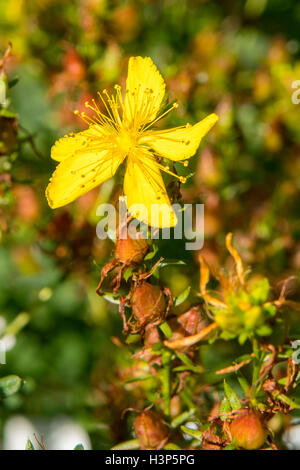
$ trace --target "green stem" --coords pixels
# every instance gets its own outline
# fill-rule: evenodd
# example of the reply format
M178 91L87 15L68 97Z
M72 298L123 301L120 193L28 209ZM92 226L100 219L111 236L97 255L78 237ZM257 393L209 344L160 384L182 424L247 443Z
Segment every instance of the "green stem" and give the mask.
M165 350L162 355L162 363L163 367L161 373L162 388L162 392L164 407L164 413L167 419L170 419L171 411L171 363L172 351Z

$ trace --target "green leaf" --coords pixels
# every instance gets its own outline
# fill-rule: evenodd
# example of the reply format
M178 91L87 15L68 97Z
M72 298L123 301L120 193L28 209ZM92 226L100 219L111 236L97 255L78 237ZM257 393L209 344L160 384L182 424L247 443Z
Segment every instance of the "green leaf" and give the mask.
M127 283L128 279L132 276L133 271L133 267L130 267L126 269L123 274L123 278Z
M239 344L242 345L247 341L248 337L248 333L247 332L243 332L239 335L238 340Z
M165 259L159 266L159 268L165 267L167 266L182 265L186 265L186 263L180 260L176 260L168 259L170 260Z
M109 302L113 304L119 305L120 303L120 299L113 295L113 294L108 293L104 295L103 298Z
M11 395L12 395L18 391L22 383L22 379L19 377L15 375L8 375L10 376L2 377L0 380L0 397L5 398Z
M25 450L35 450L33 445L31 441L28 439L25 447Z
M157 245L153 245L153 250L147 254L144 258L144 261L151 260L156 254L158 250L158 249Z
M134 440L125 441L118 444L111 448L111 450L125 450L138 449L140 446L138 439L132 439Z
M17 76L16 78L12 79L9 81L8 82L8 88L12 88L13 87L18 83L19 79Z
M181 428L182 432L199 440L202 440L203 431L198 430L194 430L189 428L185 426L181 426Z
M240 373L238 373L237 376L238 381L246 396L248 395L250 388L250 387L245 377Z
M126 338L125 343L128 344L134 344L138 342L141 338L140 334L131 334Z
M267 299L269 294L270 286L269 282L267 278L263 278L256 283L250 294L252 303L255 304L260 304L264 303Z
M16 116L16 115L13 111L6 109L4 109L4 108L0 110L0 115L4 117L11 118L15 118Z
M256 329L256 333L260 336L268 336L272 334L272 328L268 325L265 324Z
M190 409L192 410L186 411L184 412L174 418L171 422L171 428L175 429L176 428L181 425L185 422L189 420L193 417L195 413L195 409Z
M81 444L77 444L74 449L75 450L84 450L84 446Z
M231 409L234 410L239 409L241 408L241 404L237 395L227 382L224 379L224 390L227 397L229 401Z
M226 415L229 413L230 413L231 409L230 403L227 397L224 397L220 405L219 412L220 415L224 414L224 416L221 416L221 420L224 421L225 421L227 417Z
M163 322L159 327L167 339L170 339L172 337L173 333L170 327L167 322Z
M176 298L175 302L175 306L178 306L184 302L188 297L190 293L191 287L189 286Z
M237 448L236 439L234 438L230 444L228 444L225 448L224 446L224 450L236 450Z
M182 450L182 448L177 445L173 443L170 443L166 444L163 448L163 450Z
M152 375L148 375L148 376L133 378L125 381L124 383L127 384L138 382L147 381L145 380L153 379L153 376Z

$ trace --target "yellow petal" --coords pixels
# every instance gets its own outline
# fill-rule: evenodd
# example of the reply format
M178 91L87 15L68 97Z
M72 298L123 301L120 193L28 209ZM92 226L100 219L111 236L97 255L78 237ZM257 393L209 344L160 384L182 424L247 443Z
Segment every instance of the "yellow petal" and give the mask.
M160 155L174 161L180 161L189 158L194 155L199 145L201 140L213 126L219 118L216 114L210 114L200 122L192 126L187 125L186 127L160 131L149 131L144 134L139 141L139 144L146 144Z
M129 213L139 220L151 226L160 228L173 227L178 222L175 214L171 207L170 201L159 169L155 161L149 152L137 150L128 157L124 183L124 191L127 198L127 205Z
M131 57L129 61L128 70L128 74L126 82L126 91L124 107L124 121L128 126L133 125L138 128L154 120L161 106L162 101L165 94L165 84L161 75L149 57L144 58L140 57Z
M115 153L105 150L98 152L92 152L87 149L84 151L78 151L72 156L61 161L54 172L46 190L46 196L50 207L55 208L63 206L73 201L89 191L114 175L118 167L125 157L119 153Z
M84 131L76 133L72 133L61 138L55 142L51 149L51 158L59 162L73 155L77 150L81 150L91 139L96 138L101 138L104 133L100 125L95 125Z

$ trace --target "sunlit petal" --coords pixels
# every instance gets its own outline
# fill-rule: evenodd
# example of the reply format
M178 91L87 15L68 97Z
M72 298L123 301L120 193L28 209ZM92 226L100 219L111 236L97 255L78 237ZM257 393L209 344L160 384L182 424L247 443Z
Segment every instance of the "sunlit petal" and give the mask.
M139 144L145 144L153 149L159 155L175 161L187 159L194 155L202 139L218 120L218 116L215 114L211 114L193 126L189 125L181 128L158 131L149 131L142 136L139 141Z

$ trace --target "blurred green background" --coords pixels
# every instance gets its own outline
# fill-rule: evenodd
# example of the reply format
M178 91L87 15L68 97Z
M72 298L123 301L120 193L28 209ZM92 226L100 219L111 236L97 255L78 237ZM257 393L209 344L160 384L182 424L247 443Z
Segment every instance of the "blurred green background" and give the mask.
M95 295L101 267L110 259L114 243L96 239L96 208L99 203L114 200L120 192L119 181L109 182L66 208L50 211L43 193L55 165L50 159L50 147L58 137L81 128L82 124L73 114L74 109L83 110L85 101L104 88L110 89L116 83L124 84L130 55L150 56L166 80L170 100L178 99L180 106L163 124L172 126L187 122L195 122L211 112L219 114L220 120L190 162L194 175L182 189L183 201L205 203L205 243L202 253L216 270L225 260L224 237L231 230L244 260L257 273L268 277L274 285L291 274L298 276L300 265L300 220L299 215L300 163L299 105L292 104L292 83L300 78L300 4L295 0L210 0L148 0L124 1L87 0L68 1L64 0L0 0L0 50L4 53L9 40L13 45L12 56L7 62L6 73L12 85L9 91L10 109L17 114L18 129L17 140L10 149L0 149L0 327L8 348L6 365L1 365L0 377L16 373L24 382L19 391L2 400L0 410L2 443L9 418L21 414L36 423L38 431L45 427L44 437L47 445L47 426L54 418L65 416L80 424L89 435L93 449L103 449L130 437L130 430L120 416L124 408L142 403L142 398L128 386L122 389L121 381L130 375L129 353L118 347L118 339L122 342L121 323L116 306ZM176 296L191 282L197 289L198 277L197 252L185 252L182 243L176 241L160 243L160 254L165 257L188 260L187 267L164 270L162 278ZM209 370L217 361L220 368L235 353L234 346L224 342L203 358ZM293 331L296 336L300 331L295 317Z

